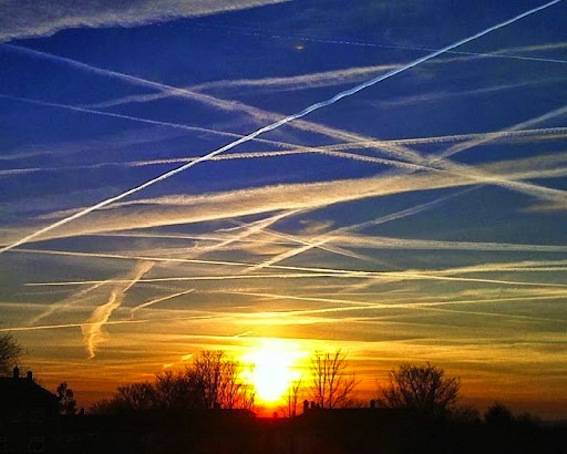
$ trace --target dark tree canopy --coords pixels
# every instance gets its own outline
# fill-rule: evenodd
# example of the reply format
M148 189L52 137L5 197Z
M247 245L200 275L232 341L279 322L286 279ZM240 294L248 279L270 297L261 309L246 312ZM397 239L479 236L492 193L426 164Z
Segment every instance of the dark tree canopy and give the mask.
M74 397L74 393L72 389L68 387L68 383L64 381L57 386L56 394L59 401L60 410L61 414L68 415L74 415L77 411L77 403Z
M382 406L390 408L403 408L410 409L423 414L438 415L447 413L455 408L459 395L460 382L458 378L445 376L444 370L434 365L428 364L420 366L406 363L401 365L398 370L392 370L389 375L390 382L388 386L381 389L378 403Z
M512 411L505 405L497 402L492 405L488 408L484 414L484 418L486 423L491 424L508 424L512 422L514 418Z
M10 374L12 368L16 366L23 353L23 350L20 343L9 333L0 334L0 376Z
M315 352L310 361L311 384L310 393L313 400L320 408L335 408L347 406L350 396L353 391L356 384L356 380L354 374L348 374L349 363L347 359L347 355L339 349L332 353Z

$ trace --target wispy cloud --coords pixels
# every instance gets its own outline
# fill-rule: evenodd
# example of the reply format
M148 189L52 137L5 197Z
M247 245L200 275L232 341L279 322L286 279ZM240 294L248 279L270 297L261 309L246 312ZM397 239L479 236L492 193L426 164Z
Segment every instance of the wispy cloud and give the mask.
M124 296L145 274L149 272L154 265L154 262L140 262L135 268L131 279L119 281L115 280L116 285L112 291L108 300L106 303L98 307L92 312L90 316L81 326L86 351L89 359L95 357L96 349L102 338L102 327L109 319L112 314L122 303Z
M39 3L25 0L14 3L3 4L3 11L0 31L0 41L5 41L13 39L52 35L62 29L85 27L91 28L120 26L128 27L166 21L179 18L202 16L279 3L287 0L217 0L213 2L204 2L197 0L161 0L159 5L141 0L132 0L127 3L120 3L105 1L83 0L80 5L71 2Z

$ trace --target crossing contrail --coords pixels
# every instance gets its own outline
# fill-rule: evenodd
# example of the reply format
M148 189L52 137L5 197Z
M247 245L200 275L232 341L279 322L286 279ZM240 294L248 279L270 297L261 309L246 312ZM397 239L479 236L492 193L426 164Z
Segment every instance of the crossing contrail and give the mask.
M0 249L0 254L24 244L28 241L54 229L87 215L92 212L143 190L190 168L215 156L230 150L241 144L246 143L261 135L306 116L313 112L334 104L344 98L348 97L428 61L438 56L514 23L522 19L561 2L563 0L555 0L529 10L440 49L430 53L405 65L369 80L350 89L341 92L328 99L311 105L299 112L265 126L228 144L198 158L194 161L190 162L134 187L115 196L111 197L40 229Z

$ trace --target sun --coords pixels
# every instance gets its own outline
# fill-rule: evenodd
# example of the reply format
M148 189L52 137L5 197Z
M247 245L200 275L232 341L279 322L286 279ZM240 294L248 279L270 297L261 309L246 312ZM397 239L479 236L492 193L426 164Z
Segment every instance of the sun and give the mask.
M258 346L243 357L244 362L249 365L248 378L253 386L255 391L257 401L266 405L274 405L281 402L294 381L299 380L301 376L299 366L304 354L295 343L275 339L262 339Z

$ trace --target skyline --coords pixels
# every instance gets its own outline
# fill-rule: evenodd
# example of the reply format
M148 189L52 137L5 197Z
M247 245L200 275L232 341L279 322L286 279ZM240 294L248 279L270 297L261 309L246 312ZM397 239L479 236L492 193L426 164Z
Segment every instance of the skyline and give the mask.
M15 5L0 27L1 80L0 203L0 332L11 331L29 351L26 360L46 383L68 380L80 399L95 399L123 383L149 378L164 369L180 367L200 349L221 348L241 359L273 342L288 345L290 354L303 357L318 349L343 348L361 380L361 397L368 397L400 362L432 362L461 377L463 397L483 405L496 401L549 417L565 417L565 269L566 154L562 149L567 131L564 105L566 51L560 24L565 3L524 1L512 6L478 5L450 2L361 2L354 6L331 0L324 10L309 0L216 2L206 10L197 2L171 2L162 11L150 11L140 2L122 11L120 5L87 8L82 16L65 4L49 12L56 20L42 22L42 14Z

